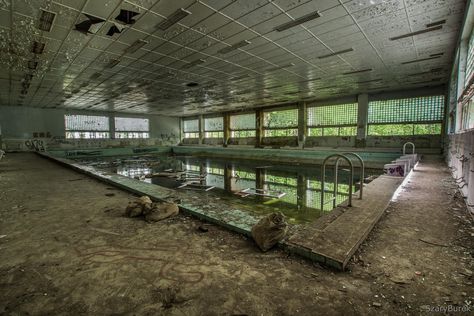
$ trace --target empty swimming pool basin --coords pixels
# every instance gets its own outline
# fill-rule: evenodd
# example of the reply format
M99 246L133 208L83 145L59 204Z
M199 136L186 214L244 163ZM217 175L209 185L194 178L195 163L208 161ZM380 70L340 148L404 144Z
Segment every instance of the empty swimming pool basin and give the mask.
M321 167L317 165L283 165L276 163L263 163L258 161L228 160L188 156L147 155L143 156L96 158L80 159L76 161L85 166L92 166L101 171L115 173L149 183L176 190L180 195L188 195L190 191L194 199L198 199L204 206L209 200L226 199L229 203L252 214L261 215L277 211L283 212L287 217L290 223L302 223L312 221L333 209L333 203L326 203L321 211L320 205L321 193ZM342 203L348 198L349 184L348 169L342 168L339 172L339 183L336 204ZM325 182L325 200L331 201L334 184L330 182ZM366 172L366 176L373 177L383 172L377 169L371 169ZM353 184L353 192L359 188L354 184L360 182L359 178L355 176ZM327 179L332 179L332 169L327 174Z

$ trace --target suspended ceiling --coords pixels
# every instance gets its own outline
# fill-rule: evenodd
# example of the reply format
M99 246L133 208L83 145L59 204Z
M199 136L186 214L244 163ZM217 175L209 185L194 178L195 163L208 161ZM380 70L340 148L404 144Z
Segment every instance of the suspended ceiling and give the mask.
M237 110L301 100L322 99L365 92L386 91L437 85L446 83L464 13L464 0L309 0L160 0L63 0L53 1L23 0L0 0L0 81L0 105L79 109L183 116L195 114ZM52 25L45 25L43 11L55 13ZM300 25L302 16L308 20ZM178 15L175 24L172 15ZM293 27L287 23L296 20Z

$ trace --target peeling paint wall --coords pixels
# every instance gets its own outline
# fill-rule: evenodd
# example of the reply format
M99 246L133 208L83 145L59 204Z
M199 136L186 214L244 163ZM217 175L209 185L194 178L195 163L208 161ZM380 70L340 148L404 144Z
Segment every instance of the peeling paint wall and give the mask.
M176 145L179 141L179 118L151 115L135 115L121 114L117 113L116 116L125 117L144 117L150 120L150 139L65 139L64 114L71 114L107 115L111 117L111 114L106 112L76 112L66 111L62 109L42 109L26 107L12 107L0 106L0 126L2 131L3 147L8 150L29 150L25 145L26 140L34 139L35 133L40 137L36 138L42 140L48 148L96 148L141 146L164 145Z

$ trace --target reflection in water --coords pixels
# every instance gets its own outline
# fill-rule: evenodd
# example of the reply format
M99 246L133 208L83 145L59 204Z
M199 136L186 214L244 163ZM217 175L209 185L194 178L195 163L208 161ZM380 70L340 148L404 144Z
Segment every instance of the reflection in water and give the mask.
M137 160L116 160L109 162L108 168L119 174L162 186L170 188L176 188L183 184L185 179L192 179L202 185L216 187L211 191L205 193L214 196L231 195L242 203L265 206L265 212L281 211L289 217L290 221L297 222L309 221L333 209L333 204L332 200L334 184L330 182L333 177L333 171L328 169L324 190L326 203L323 210L320 210L321 184L320 166L277 165L267 166L255 162L243 161L222 161L211 159L199 159L195 157L170 157L155 156L147 158L143 157ZM340 204L348 198L349 184L349 170L340 170L338 192L335 204ZM286 193L280 199L258 196L239 197L234 194L247 188ZM164 171L181 172L186 172L182 179L178 178L160 177L144 178L145 175ZM366 176L377 175L382 173L378 170L366 170ZM354 183L358 182L359 170L355 169ZM89 162L84 163L97 166L97 162ZM354 184L354 191L358 188ZM102 162L98 165L103 166Z

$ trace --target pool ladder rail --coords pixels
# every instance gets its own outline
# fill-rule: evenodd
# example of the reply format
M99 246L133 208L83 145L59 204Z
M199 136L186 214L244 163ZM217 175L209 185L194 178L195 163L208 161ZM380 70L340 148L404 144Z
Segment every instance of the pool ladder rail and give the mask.
M360 186L359 193L359 199L362 199L363 195L363 187L365 175L365 165L363 159L357 154L350 152L339 154L332 154L326 157L323 162L321 172L322 176L321 185L321 210L324 210L324 205L332 201L334 209L337 205L338 183L338 176L339 164L341 159L346 161L350 168L350 178L349 193L348 206L351 207L352 205L352 191L353 185L354 167L352 162L348 155L355 157L359 161L361 168ZM331 199L325 202L324 200L325 188L326 165L332 158L337 158L335 163L334 174L334 178L333 182L334 184L333 195Z

